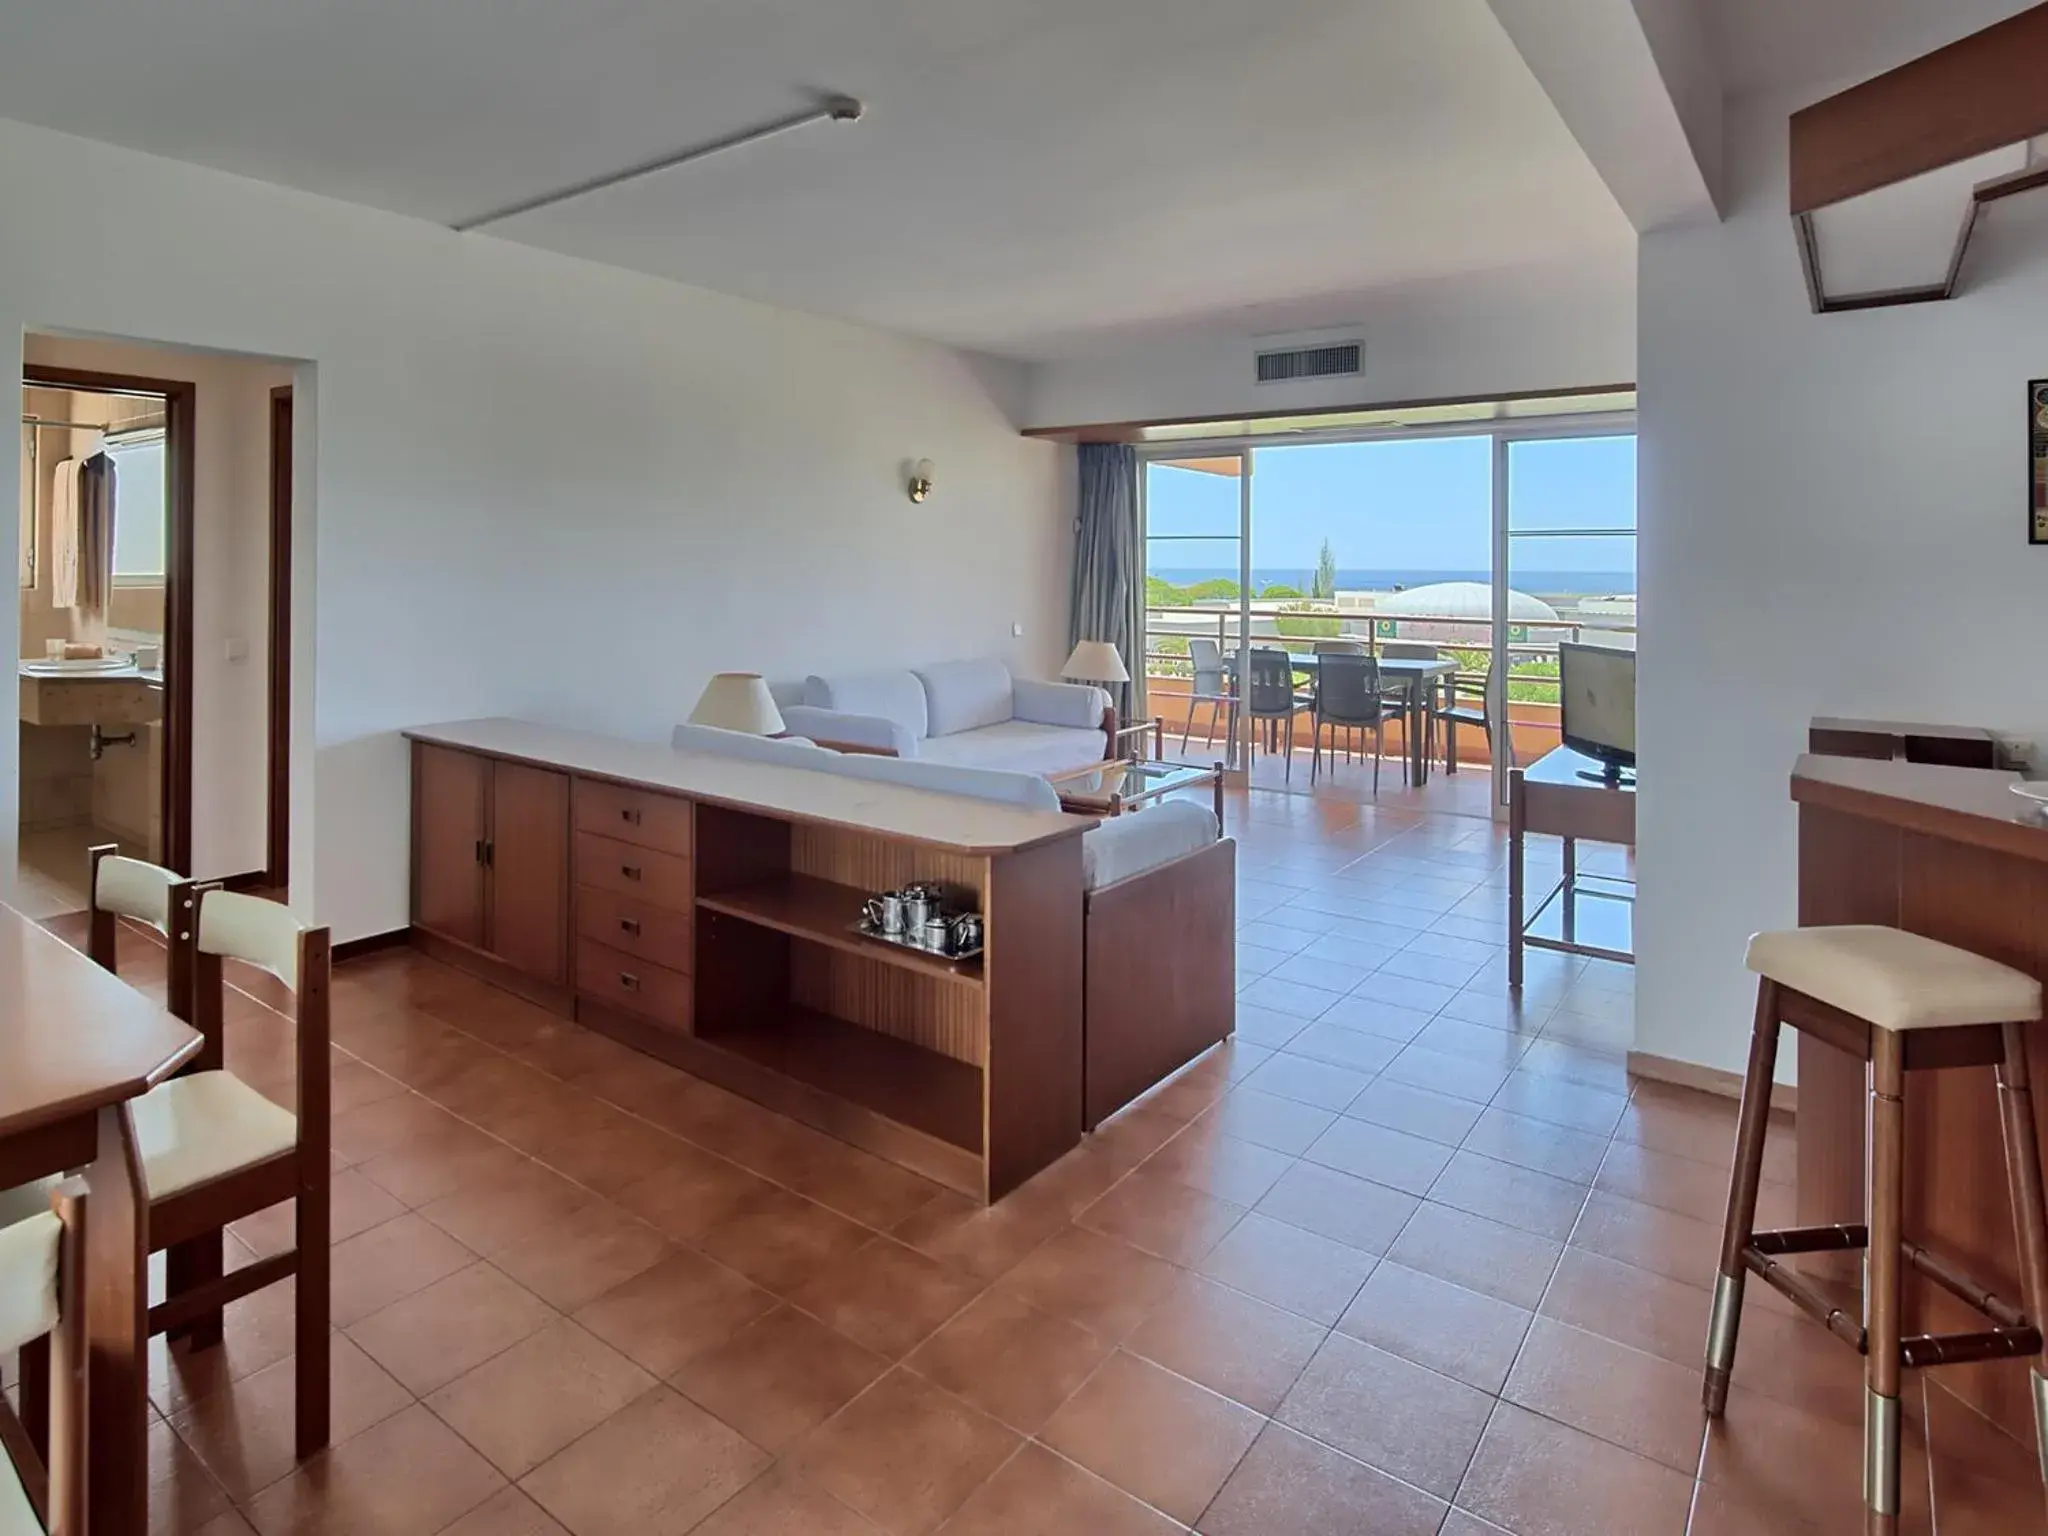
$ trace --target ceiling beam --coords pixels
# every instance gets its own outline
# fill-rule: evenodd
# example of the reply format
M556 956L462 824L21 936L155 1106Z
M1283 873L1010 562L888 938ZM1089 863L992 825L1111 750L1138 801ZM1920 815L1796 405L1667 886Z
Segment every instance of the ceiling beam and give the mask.
M1719 216L1723 93L1717 59L1692 0L1487 0L1494 14L1637 232Z
M1797 112L1790 120L1790 210L1796 217L2048 132L2048 4L2042 4Z

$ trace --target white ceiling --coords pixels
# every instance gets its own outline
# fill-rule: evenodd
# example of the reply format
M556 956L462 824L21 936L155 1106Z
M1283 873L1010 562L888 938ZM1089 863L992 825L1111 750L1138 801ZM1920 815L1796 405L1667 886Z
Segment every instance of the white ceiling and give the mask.
M1718 43L1725 86L1730 94L1856 82L1892 68L2031 7L2039 0L1699 0Z
M497 235L788 305L1017 357L1059 356L1105 336L1244 313L1283 313L1297 326L1346 323L1384 287L1613 249L1632 239L1627 221L1482 0L727 0L68 0L0 6L0 111L8 116L445 223L776 117L823 90L862 96L871 112L858 126L828 124L497 226Z

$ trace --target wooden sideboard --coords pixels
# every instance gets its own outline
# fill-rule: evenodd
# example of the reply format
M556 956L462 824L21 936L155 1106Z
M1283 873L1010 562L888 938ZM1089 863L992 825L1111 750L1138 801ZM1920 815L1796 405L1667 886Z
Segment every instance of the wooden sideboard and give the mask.
M713 758L511 721L481 721L409 731L413 755L412 918L416 946L684 1069L983 1200L995 1200L1079 1142L1082 1122L1082 834L1094 821L772 765ZM986 921L983 955L960 961L872 940L856 931L863 897L916 880L937 880L972 894Z

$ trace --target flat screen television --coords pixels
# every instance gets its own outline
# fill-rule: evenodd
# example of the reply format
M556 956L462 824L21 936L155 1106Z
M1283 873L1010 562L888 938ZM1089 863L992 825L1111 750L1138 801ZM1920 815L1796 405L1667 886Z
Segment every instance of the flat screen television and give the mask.
M1623 769L1633 769L1636 763L1636 654L1631 650L1575 643L1560 643L1559 656L1563 744L1604 764L1604 778L1618 780Z

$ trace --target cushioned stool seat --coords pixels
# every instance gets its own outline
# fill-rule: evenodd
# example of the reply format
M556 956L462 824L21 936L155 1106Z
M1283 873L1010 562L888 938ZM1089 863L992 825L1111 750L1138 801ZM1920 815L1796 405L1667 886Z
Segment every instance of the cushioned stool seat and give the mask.
M1923 936L1881 926L1825 926L1756 934L1749 941L1745 963L1750 971L1883 1029L1897 1031L2030 1021L2042 1017L2042 990L2039 981L2008 966Z

